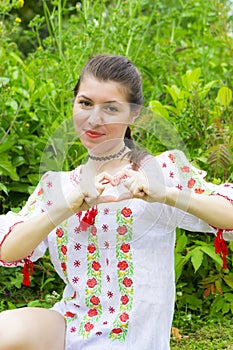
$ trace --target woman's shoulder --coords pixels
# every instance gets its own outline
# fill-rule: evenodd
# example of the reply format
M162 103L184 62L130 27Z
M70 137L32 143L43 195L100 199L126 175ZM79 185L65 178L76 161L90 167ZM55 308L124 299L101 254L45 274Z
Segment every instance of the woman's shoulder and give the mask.
M143 166L143 165L152 160L157 161L158 164L162 164L164 168L166 166L164 165L174 164L178 162L188 162L188 160L186 155L183 151L176 149L172 149L174 150L169 150L156 154L150 154L146 155L142 161L141 165Z
M55 183L61 182L60 183L60 184L67 183L65 182L70 183L76 184L79 182L80 166L76 168L71 170L65 171L56 171L50 170L45 173L41 176L41 180L42 184L47 186L48 187L52 187L54 182Z

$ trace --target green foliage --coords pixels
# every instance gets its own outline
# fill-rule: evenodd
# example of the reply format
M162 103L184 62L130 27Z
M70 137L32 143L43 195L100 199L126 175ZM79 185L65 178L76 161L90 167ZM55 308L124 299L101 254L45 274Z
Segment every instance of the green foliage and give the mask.
M175 338L171 340L171 350L188 350L213 350L232 349L233 338L232 333L233 328L232 321L232 317L226 318L219 320L219 319L207 321L203 324L197 319L192 320L195 322L195 328L191 332L187 332L187 330L184 334L182 328L180 331L183 337L178 341Z
M67 170L78 165L86 155L84 148L76 138L72 128L72 112L73 90L82 66L91 55L102 52L126 55L133 60L142 73L144 82L145 104L150 107L145 113L145 125L150 117L150 129L142 125L132 130L136 141L157 155L169 146L188 150L191 159L196 159L195 164L207 171L212 182L232 181L233 165L232 81L233 71L232 59L233 53L233 42L230 24L232 20L228 15L229 5L227 1L161 1L139 0L128 1L84 0L79 3L59 0L48 2L44 0L38 2L38 11L28 21L28 6L21 1L3 0L0 6L0 147L0 186L1 212L5 213L10 209L18 211L37 183L41 173L46 169ZM199 233L189 233L178 229L175 254L177 289L175 324L186 324L199 316L222 314L231 314L233 309L232 243L229 250L228 270L222 271L220 258L214 253L213 236ZM64 285L57 277L46 255L36 266L31 288L21 288L22 275L19 269L0 269L0 310L28 305L49 307L59 298Z

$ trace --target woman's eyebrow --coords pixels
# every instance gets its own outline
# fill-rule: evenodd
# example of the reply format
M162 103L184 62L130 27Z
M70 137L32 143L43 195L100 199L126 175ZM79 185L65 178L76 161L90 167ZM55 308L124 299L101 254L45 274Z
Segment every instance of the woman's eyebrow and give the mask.
M92 99L83 94L78 94L77 97L80 98L81 97L86 99L90 101L92 101Z
M80 98L81 97L86 99L90 101L94 101L92 99L88 97L84 94L78 94L77 97ZM111 100L103 102L103 104L115 103L119 104L121 103L117 100Z
M115 103L120 104L120 102L116 100L111 100L109 101L103 102L104 104Z

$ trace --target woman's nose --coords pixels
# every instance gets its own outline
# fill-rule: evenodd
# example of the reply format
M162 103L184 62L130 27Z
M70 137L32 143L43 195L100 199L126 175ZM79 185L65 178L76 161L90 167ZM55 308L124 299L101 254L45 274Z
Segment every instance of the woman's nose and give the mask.
M97 105L98 106L93 106L93 107L90 111L88 121L89 125L93 126L97 126L103 124L103 118L101 110L101 106Z

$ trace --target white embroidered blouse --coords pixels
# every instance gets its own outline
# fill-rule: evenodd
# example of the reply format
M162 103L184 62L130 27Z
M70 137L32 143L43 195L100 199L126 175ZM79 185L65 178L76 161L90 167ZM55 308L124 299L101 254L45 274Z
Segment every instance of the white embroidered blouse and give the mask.
M81 230L79 225L84 213L77 213L54 229L48 236L32 253L27 259L34 261L43 256L47 248L56 271L66 284L62 299L52 308L63 315L67 321L66 342L66 350L111 350L168 350L174 306L175 287L174 272L175 227L181 227L191 231L197 231L214 233L218 231L201 220L178 209L159 203L148 203L138 198L114 203L98 204L98 214L94 224L85 231ZM33 215L46 210L58 200L64 200L65 194L69 193L79 181L80 167L70 172L47 172L25 206L19 214L9 213L0 217L0 242L9 234L12 226L26 220ZM181 151L170 151L155 157L157 165L163 175L165 185L200 193L220 195L233 201L233 184L214 185L204 181L205 173L191 166ZM233 240L233 230L223 230L224 237L229 240ZM10 263L0 262L2 266L24 265L24 260Z

